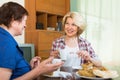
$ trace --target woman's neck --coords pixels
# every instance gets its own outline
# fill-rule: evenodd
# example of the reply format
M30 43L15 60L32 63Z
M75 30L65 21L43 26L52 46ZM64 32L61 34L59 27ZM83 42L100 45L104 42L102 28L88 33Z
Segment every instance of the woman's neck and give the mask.
M66 36L65 39L65 44L70 47L77 47L78 45L78 43L77 36L71 37Z
M2 24L1 23L0 27L4 29L9 32L9 31L7 27L8 26L6 26Z
M1 23L0 27L7 31L8 32L13 36L13 35L9 28L6 26L2 24Z

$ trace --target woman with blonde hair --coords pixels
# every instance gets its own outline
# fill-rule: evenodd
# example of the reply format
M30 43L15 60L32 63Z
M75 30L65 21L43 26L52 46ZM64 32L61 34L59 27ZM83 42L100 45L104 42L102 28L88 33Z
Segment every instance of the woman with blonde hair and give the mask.
M64 65L65 66L77 67L79 66L80 68L81 64L88 62L92 62L92 63L97 66L101 66L102 65L100 59L98 57L95 53L92 47L91 48L91 44L85 39L81 37L81 35L84 31L86 27L86 23L83 17L77 12L68 12L63 18L63 22L61 23L63 23L65 35L59 38L54 41L53 41L52 45L52 49L50 55L55 57L56 58L63 58L60 56L64 54L64 58L65 56L66 58Z

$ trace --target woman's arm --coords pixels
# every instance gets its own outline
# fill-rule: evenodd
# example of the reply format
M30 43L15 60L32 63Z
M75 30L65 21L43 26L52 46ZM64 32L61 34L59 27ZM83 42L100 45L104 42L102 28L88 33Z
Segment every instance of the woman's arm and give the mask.
M5 68L0 68L0 80L9 80L11 75L12 75L12 70Z
M102 66L102 64L100 60L98 59L92 58L88 52L83 50L82 50L78 52L78 56L87 61L93 62L92 63L96 66Z
M19 77L13 80L32 80L36 78L40 75L44 73L48 73L57 69L63 65L63 62L60 62L55 64L51 64L51 61L54 59L50 57L50 58L47 59L42 62L36 67L29 72L20 77Z
M90 58L90 61L97 66L102 66L102 62L98 59Z
M53 59L54 58L49 58L47 59L42 62L37 66L34 68L29 72L13 80L32 80L36 78L40 75L44 73L47 73L53 71L57 69L63 65L63 62L60 62L55 64L51 64L51 62ZM10 80L11 74L12 76L12 70L5 68L0 68L0 80Z

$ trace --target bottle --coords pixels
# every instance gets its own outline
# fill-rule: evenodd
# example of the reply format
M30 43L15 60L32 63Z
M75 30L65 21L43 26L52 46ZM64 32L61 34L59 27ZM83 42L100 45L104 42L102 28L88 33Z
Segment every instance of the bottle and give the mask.
M56 26L57 25L56 31L62 31L62 22L57 22Z

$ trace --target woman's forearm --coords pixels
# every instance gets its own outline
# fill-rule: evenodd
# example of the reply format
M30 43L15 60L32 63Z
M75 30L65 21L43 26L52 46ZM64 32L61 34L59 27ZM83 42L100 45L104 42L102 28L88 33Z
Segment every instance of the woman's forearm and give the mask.
M90 61L96 66L102 66L102 62L99 60L98 60L91 58Z
M40 73L41 74L43 73L40 71L43 71L37 68L34 69L27 73L13 80L32 80L38 77L39 77Z

